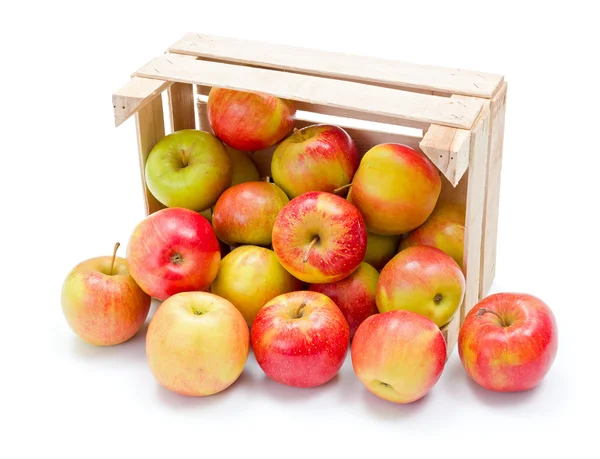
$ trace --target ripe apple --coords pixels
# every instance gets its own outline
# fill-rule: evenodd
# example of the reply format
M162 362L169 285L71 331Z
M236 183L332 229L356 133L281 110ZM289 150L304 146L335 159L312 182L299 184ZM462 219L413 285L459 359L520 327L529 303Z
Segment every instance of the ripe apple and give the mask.
M295 118L296 109L293 103L268 94L245 92L213 87L210 92L207 105L209 122L216 135L226 144L236 149L244 151L252 151L264 149L273 146L285 137L292 131Z
M359 379L371 393L383 399L400 404L410 403L424 397L439 380L446 362L446 343L439 328L430 320L423 316L409 311L392 311L381 314L376 314L366 319L359 327L352 342L351 357L354 370Z
M400 239L400 236L386 236L368 232L367 237L367 246L364 261L372 266L379 271L392 259L397 252Z
M458 346L460 359L466 371L478 384L487 389L500 392L511 392L528 390L538 385L549 371L556 356L558 344L558 332L555 318L551 310L542 300L529 294L511 293L499 293L488 296L478 303L467 315L459 333Z
M63 313L71 329L83 340L91 344L103 346L115 345L127 341L136 334L143 324L149 312L151 298L136 283L127 270L126 260L115 255L120 244L116 243L112 256L95 257L84 261L75 266L67 276L63 284L61 299Z
M340 369L346 357L349 343L349 327L342 313L333 301L324 295L316 292L298 291L277 296L267 303L258 313L251 329L251 343L257 362L267 376L280 383L296 387L313 387L321 385L332 379Z
M249 352L249 334L247 324L239 311L228 301L216 295L205 292L184 292L172 296L162 303L151 320L146 337L146 356L152 374L163 387L185 396L206 396L221 392L235 382L243 371Z
M275 220L272 236L273 249L284 268L297 278L307 283L324 283L338 281L351 274L359 265L363 259L366 251L367 234L363 218L359 211L345 199L327 192L307 192L293 199L283 208Z
M285 193L274 183L262 182L246 182L227 189L219 198L214 208L212 217L213 227L218 238L228 244L248 244L268 246L271 242L274 221L281 210L289 201Z
M246 152L237 150L227 145L225 147L231 158L233 167L231 187L241 183L259 181L260 179L259 173L255 165Z
M350 338L353 337L359 325L368 317L378 312L375 299L376 287L379 274L375 268L368 264L363 262L359 266L354 272L347 277L337 282L322 284L309 284L309 290L321 293L329 297L339 307L348 323L350 328Z
M427 246L414 246L406 249L397 254L381 271L377 286L376 299L378 310L384 312L395 310L408 310L425 316L441 327L447 324L461 305L465 292L465 278L460 268L452 258L439 249Z
M363 215L368 229L371 232L383 235L399 235L414 229L424 223L434 209L441 190L441 181L438 171L428 158L409 147L398 144L380 144L367 151L363 157L352 183L351 201Z
M220 269L211 287L211 292L228 300L241 312L249 326L251 326L259 310L269 301L278 295L302 289L303 283L291 275L282 267L273 251L262 247L247 245L236 248L221 260Z
M219 243L208 221L197 212L181 208L166 208L158 211L147 217L136 226L130 238L127 250L127 266L132 277L146 293L160 300L164 300L170 296L180 292L202 290L208 287L216 277L221 257Z
M331 192L350 184L359 164L359 159L356 147L352 139L345 130L337 126L321 124L309 126L296 131L280 143L274 151L271 164L271 171L273 179L291 199L309 191L324 191Z
M400 250L417 245L426 245L439 248L452 257L463 270L464 235L465 215L465 206L459 204L448 202L438 202L433 212L427 220L420 226L409 233L400 243Z
M153 196L164 205L168 207L181 207L197 211L202 211L214 205L220 195L231 183L233 169L231 159L224 146L216 137L209 133L197 130L188 129L175 132L163 138L154 146L147 159L145 169L146 183Z

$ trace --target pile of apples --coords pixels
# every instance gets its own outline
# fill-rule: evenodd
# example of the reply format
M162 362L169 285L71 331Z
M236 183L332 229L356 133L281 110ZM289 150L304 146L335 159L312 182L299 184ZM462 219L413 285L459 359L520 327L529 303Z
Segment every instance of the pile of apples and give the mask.
M203 396L218 393L233 384L243 371L251 347L262 370L273 380L290 386L306 388L325 384L337 374L350 349L354 371L366 388L378 397L398 403L410 403L424 396L439 380L447 359L446 342L440 329L451 321L465 297L465 277L462 269L465 209L440 199L441 181L438 171L424 155L406 146L392 143L374 146L360 158L352 138L339 126L319 124L296 130L294 103L268 95L213 88L208 99L208 118L214 134L193 129L177 131L159 141L148 156L145 172L146 183L153 196L166 207L141 220L129 238L126 257L108 256L86 260L71 270L63 284L62 305L68 324L80 338L95 345L117 345L135 336L148 316L152 296L162 302L150 322L146 338L146 354L150 370L161 385L182 395ZM468 315L459 333L459 354L466 371L478 384L496 391L526 390L538 384L549 370L557 350L557 329L552 311L538 298L524 294L495 294L483 300ZM262 179L249 153L272 148L271 176Z

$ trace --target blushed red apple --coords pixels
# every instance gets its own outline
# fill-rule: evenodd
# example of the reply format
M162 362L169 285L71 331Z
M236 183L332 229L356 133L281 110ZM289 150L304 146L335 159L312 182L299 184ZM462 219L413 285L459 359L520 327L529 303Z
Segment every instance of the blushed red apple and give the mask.
M459 333L458 346L460 359L466 371L478 385L493 391L511 392L528 390L538 385L550 370L556 356L558 345L558 332L555 317L548 305L535 296L519 293L497 293L487 297L474 306L467 315Z
M207 105L207 112L210 125L218 138L231 147L244 151L250 151L261 150L272 146L279 142L292 131L296 112L295 105L290 101L266 94L245 92L213 87L209 94Z
M331 299L321 293L306 291L297 291L278 296L267 303L258 313L251 329L251 338L252 348L261 369L273 380L286 385L305 388L319 386L331 380L341 368L347 354L349 342L349 327L341 311Z
M322 283L338 281L351 274L363 260L366 251L367 235L363 218L359 211L345 199L327 192L309 192L292 199L281 211L275 220L272 236L273 249L284 268L297 278L307 283Z

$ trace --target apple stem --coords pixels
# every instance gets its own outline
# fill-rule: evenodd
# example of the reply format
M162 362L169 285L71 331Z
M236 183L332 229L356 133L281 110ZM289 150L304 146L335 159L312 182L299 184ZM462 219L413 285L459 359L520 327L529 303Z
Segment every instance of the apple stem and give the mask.
M302 302L304 303L301 303L296 311L295 316L295 318L300 318L302 317L301 313L304 308L306 307L306 303Z
M337 193L346 189L352 186L352 183L348 183L350 184L345 185L333 190L333 193Z
M303 263L305 263L307 262L309 258L310 252L314 245L318 242L319 238L318 234L317 236L314 237L310 243L306 251L303 259Z
M188 163L187 156L186 158L186 153L184 149L182 149L181 152L181 156L184 167L187 167Z
M507 327L508 325L502 317L501 315L494 311L488 309L482 308L477 311L476 315L479 319L480 318L486 313L490 313L498 317L501 322L503 327Z
M114 247L111 264L110 273L111 277L113 275L114 263L115 263L116 255L117 251L120 246L120 244L121 243L117 242Z

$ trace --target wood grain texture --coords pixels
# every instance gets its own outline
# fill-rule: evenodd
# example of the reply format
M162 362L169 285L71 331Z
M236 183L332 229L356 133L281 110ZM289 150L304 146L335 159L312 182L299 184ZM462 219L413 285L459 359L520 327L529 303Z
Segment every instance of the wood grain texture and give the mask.
M483 223L485 204L485 193L487 173L487 165L489 153L490 117L489 100L485 102L481 115L471 133L470 155L468 175L465 228L465 245L463 266L466 273L466 291L464 300L461 306L461 322L466 314L479 300L481 273L481 266Z
M435 91L449 95L454 94L470 95L486 98L491 98L503 80L503 76L465 70L406 63L398 61L294 47L192 33L188 33L168 49L172 52L192 55L230 63L244 64L307 74L395 87L401 89Z
M484 214L482 272L480 296L482 299L491 288L495 275L498 225L500 189L502 162L505 118L507 87L505 82L502 87L490 102L491 120L491 128L488 166L487 171L486 202Z
M329 110L322 113L394 124L407 124L419 127L425 124L435 124L466 129L470 129L481 111L482 103L479 99L461 100L459 104L456 99L420 94L351 82L250 67L197 60L170 59L164 56L156 58L136 72L136 76L208 86L215 86L244 91L269 93L279 97L299 102L298 109L317 112L320 106ZM331 113L331 109L340 111L344 113Z
M469 164L469 151L471 134L469 130L452 128L447 126L431 125L420 144L421 149L443 174L453 186L456 186L466 171Z
M146 216L165 207L151 194L147 186L145 178L145 167L146 161L150 152L157 142L165 136L165 127L163 111L162 99L159 94L153 98L135 114L141 176L146 212Z
M114 113L115 126L117 127L152 100L159 94L166 89L171 86L172 82L137 77L133 77L130 81L113 93L112 98Z
M196 127L194 104L195 98L193 85L182 83L174 83L168 90L168 94L171 128L172 132L185 129L195 129Z

